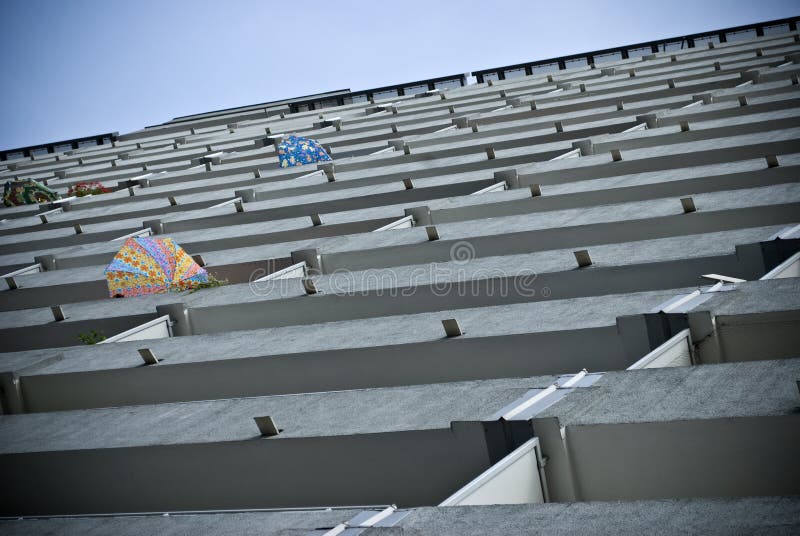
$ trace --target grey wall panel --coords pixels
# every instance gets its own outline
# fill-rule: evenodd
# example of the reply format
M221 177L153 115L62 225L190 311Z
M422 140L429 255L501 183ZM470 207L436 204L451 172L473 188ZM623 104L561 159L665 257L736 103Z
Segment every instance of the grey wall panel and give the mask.
M70 514L218 509L278 508L345 505L394 504L405 507L436 504L490 465L482 427L477 423L444 430L434 430L298 439L261 439L253 424L254 438L249 441L2 455L0 461L4 482L0 494L1 515ZM277 423L283 428L295 423Z
M628 424L603 424L567 427L566 444L577 479L578 500L623 500L694 497L772 496L800 494L800 459L797 455L797 446L800 442L800 415L692 420Z
M0 297L0 311L7 311L43 307L86 301L105 299L109 297L107 282L103 281L91 281L41 287L20 288L12 291L3 291Z
M61 374L20 376L26 412L37 412L198 400L397 386L496 378L537 376L575 372L585 367L591 371L623 370L633 362L625 356L615 326L492 337L452 339L399 345L208 361L170 366L170 355L158 354L163 364L155 366Z
M784 311L784 312L744 315L723 315L715 317L716 329L721 351L721 357L726 362L791 358L800 356L800 311Z
M0 340L2 340L2 351L7 352L33 349L50 348L69 346L79 346L85 344L78 338L78 334L87 333L92 330L96 331L108 338L156 318L156 314L152 313L78 321L74 322L66 321L49 323L32 329L28 328L16 328L0 329Z

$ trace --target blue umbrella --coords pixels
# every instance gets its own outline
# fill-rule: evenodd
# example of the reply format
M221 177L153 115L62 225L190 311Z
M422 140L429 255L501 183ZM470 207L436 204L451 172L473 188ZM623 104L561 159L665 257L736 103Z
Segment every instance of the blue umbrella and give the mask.
M279 163L282 168L313 163L321 161L328 161L332 160L323 147L315 140L297 136L288 136L282 142L278 144L278 151Z

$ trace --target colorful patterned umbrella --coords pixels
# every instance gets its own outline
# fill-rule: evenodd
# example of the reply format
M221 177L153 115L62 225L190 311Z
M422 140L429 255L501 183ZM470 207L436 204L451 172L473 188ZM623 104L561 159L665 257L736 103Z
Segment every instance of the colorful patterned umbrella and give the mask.
M7 181L4 186L4 190L3 201L6 206L17 206L27 204L33 204L54 201L59 199L59 194L51 189L36 181L30 179L26 180Z
M169 290L182 290L194 288L200 283L208 281L208 274L183 249L168 238L139 237L127 239L106 269L105 273L111 297L128 297L165 292Z
M279 163L282 168L318 162L319 161L328 161L332 160L325 150L316 140L295 136L288 136L282 142L278 144L278 149Z

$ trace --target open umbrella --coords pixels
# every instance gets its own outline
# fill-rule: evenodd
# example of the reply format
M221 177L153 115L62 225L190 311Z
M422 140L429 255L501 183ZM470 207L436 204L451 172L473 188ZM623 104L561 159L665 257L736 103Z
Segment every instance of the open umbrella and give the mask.
M59 199L59 194L41 183L30 179L24 180L7 181L4 186L3 202L7 206L15 206L54 201Z
M294 166L332 160L323 147L315 140L291 135L287 137L279 143L277 149L280 167L284 168Z
M199 283L208 281L208 274L183 249L168 238L139 237L127 239L104 272L106 277L111 297L129 297L163 292L173 289L184 290L196 287Z

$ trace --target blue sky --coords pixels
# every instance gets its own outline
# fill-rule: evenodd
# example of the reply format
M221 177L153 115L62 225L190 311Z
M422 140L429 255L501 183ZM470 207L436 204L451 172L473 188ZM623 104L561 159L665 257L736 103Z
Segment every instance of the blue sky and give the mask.
M113 131L127 132L182 115L343 88L362 89L470 71L672 36L797 15L799 3L787 1L692 0L650 1L461 1L457 2L404 0L398 2L313 0L303 2L175 0L0 0L2 75L0 85L0 150Z

